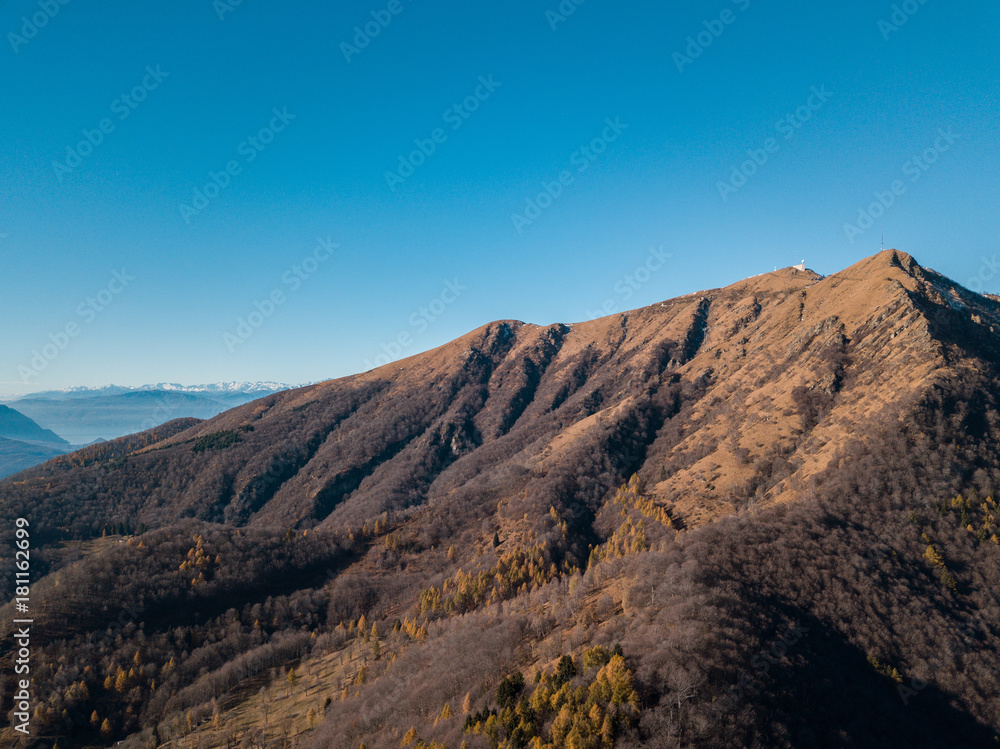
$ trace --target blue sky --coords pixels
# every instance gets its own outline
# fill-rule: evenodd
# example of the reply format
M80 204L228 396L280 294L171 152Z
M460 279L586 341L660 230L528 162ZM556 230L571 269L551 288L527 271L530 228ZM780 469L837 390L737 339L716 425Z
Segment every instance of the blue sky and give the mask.
M738 280L801 260L824 274L878 251L883 227L887 242L963 283L1000 289L998 190L1000 6L992 2L770 4L749 0L664 4L596 0L475 5L415 0L279 3L194 0L179 4L0 1L0 234L1 394L78 385L271 379L297 383L344 375L439 344L493 319L571 322Z

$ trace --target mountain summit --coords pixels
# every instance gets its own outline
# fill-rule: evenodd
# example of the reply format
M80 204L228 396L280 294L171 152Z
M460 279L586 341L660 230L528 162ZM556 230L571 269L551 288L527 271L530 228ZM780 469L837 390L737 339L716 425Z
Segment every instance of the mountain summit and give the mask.
M95 663L91 672L51 667L44 677L54 696L44 704L60 732L87 741L91 713L116 716L110 731L139 745L179 740L224 747L227 727L277 737L253 700L278 701L302 738L320 746L524 746L535 736L543 745L616 746L812 746L838 735L830 746L988 745L1000 724L995 668L1000 628L998 513L992 493L1000 484L1000 306L891 249L827 277L793 267L586 323L537 325L510 320L493 322L439 348L357 375L267 396L200 422L181 420L55 459L0 485L5 528L24 515L51 571L34 589L51 622L74 616L92 633L84 644L56 626L38 636L47 663ZM142 625L111 631L109 621L135 600L143 602ZM73 547L104 535L128 537L124 544L89 545L82 561ZM85 590L84 600L66 600L64 590ZM312 705L310 721L293 711Z
M846 439L865 432L874 415L906 410L976 357L997 362L998 305L917 264L911 256L890 249L828 277L789 269L589 322L540 326L511 320L488 324L442 347L357 375L280 393L228 411L127 460L128 468L144 475L170 469L174 460L184 462L183 477L158 500L136 495L127 480L120 489L138 522L166 522L188 515L218 522L344 527L390 512L427 504L468 484L495 483L510 502L526 491L560 495L571 490L552 478L567 465L603 461L590 501L597 501L612 483L635 472L646 479L652 498L684 526L699 525L721 515L797 498L834 462ZM225 449L192 454L189 444L233 434Z

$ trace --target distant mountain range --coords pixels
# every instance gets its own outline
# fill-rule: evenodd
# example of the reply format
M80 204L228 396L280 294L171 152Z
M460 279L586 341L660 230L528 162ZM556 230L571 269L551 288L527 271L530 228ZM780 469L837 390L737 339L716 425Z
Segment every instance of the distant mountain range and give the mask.
M68 451L53 446L8 439L0 437L0 479L40 464L64 454Z
M228 382L191 386L172 383L162 383L132 387L112 385L97 388L79 387L47 391L8 401L0 407L0 437L13 444L0 444L0 477L16 472L82 446L150 429L171 420L188 417L206 419L232 408L292 387L283 383L267 382Z
M50 430L44 429L32 420L21 413L6 406L0 405L0 437L17 440L67 444L66 441Z
M160 383L137 386L120 386L112 384L100 387L80 386L39 392L28 396L21 396L17 398L0 399L9 402L26 397L34 399L59 400L98 396L117 395L138 392L175 392L184 393L238 395L256 394L265 395L297 387L289 384L265 381L251 382L238 382L234 381L199 385L184 385L176 383Z
M45 429L21 413L9 407L0 405L0 478L33 466L68 452L72 448L67 442L50 430Z

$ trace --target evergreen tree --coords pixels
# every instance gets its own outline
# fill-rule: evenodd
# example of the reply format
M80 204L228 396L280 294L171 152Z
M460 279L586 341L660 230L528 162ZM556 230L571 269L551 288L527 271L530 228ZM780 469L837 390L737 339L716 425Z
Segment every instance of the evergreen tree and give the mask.
M560 687L571 680L577 673L576 666L571 656L565 655L560 658L558 663L554 683L556 687Z

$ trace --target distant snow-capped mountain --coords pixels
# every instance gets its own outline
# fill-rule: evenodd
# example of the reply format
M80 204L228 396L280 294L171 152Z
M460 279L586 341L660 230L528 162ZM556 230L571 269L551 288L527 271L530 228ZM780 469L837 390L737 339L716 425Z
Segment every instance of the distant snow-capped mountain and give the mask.
M201 419L211 418L224 411L293 387L283 383L260 381L256 382L228 382L198 385L184 385L176 383L155 383L136 387L111 385L100 387L74 387L37 393L10 400L7 404L25 416L74 445L86 444L98 439L110 439L149 429L171 420L191 417Z
M294 388L298 386L288 384L268 381L246 382L233 381L198 385L184 385L177 383L158 383L139 386L120 386L112 384L100 387L77 386L34 393L27 397L33 399L60 399L116 395L137 392L169 392L199 394L223 394L227 395L242 394L268 394Z
M156 390L195 393L243 393L276 392L291 389L298 386L288 384L268 381L246 382L227 382L188 386L175 383L160 383L152 385L145 385L131 390L146 391Z

